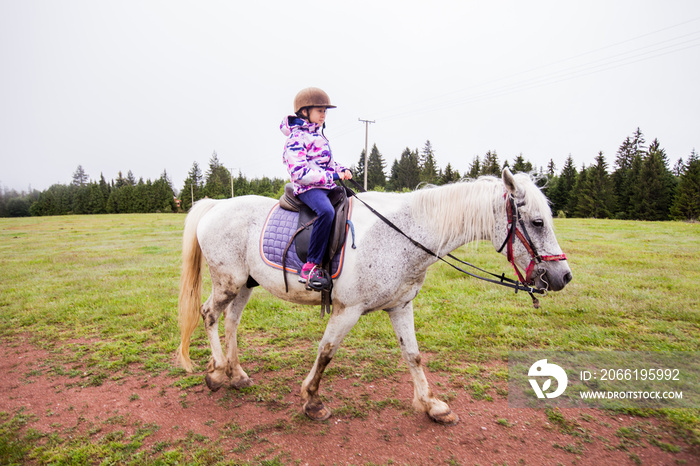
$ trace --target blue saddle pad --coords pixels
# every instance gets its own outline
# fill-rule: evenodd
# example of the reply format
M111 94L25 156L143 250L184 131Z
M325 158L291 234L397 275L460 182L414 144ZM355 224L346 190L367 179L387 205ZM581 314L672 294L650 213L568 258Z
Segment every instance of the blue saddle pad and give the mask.
M260 242L260 251L263 262L275 268L282 269L282 262L284 251L293 235L298 228L298 221L299 213L283 209L277 204L269 213L262 232ZM286 258L285 267L288 272L299 274L304 264L298 256L296 250L295 239L288 249ZM342 268L345 246L344 244L331 261L331 275L334 280L339 276Z

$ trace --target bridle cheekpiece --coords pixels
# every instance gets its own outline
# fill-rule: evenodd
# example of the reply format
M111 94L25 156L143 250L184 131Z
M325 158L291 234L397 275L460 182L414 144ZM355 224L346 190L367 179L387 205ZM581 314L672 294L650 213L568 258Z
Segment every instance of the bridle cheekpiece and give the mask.
M520 282L526 285L532 285L533 281L533 273L536 265L542 262L567 260L564 253L557 255L541 255L539 254L528 233L527 229L518 209L524 205L521 203L516 205L512 195L507 192L504 196L506 200L506 207L508 227L508 233L502 245L496 252L502 253L503 248L507 246L507 260L512 264ZM516 265L513 250L516 237L519 239L529 254L531 259L524 276Z

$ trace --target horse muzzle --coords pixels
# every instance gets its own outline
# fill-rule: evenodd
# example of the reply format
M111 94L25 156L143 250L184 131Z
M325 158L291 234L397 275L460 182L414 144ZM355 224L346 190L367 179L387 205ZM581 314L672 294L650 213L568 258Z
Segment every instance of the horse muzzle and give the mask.
M533 285L535 288L542 289L549 291L560 291L574 278L566 260L557 261L542 262L532 269L529 277L527 277L529 283Z

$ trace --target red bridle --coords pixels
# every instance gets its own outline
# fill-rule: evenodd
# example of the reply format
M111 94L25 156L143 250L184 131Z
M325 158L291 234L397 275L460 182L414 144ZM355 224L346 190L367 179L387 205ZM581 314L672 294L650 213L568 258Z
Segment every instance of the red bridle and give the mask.
M507 244L507 259L512 265L521 283L528 285L532 283L532 274L536 265L542 262L566 260L566 254L554 255L539 255L528 233L524 222L521 217L514 200L511 195L505 193L508 228L508 233L503 244L498 250L499 254ZM513 253L514 242L516 237L519 239L528 252L531 258L524 277L516 265Z

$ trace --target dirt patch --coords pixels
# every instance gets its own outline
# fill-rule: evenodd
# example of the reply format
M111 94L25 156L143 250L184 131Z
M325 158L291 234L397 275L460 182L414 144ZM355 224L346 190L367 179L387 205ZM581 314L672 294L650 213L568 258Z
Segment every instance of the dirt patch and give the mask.
M29 432L51 434L63 440L64 448L72 437L103 446L106 439L142 436L132 455L144 453L147 459L155 459L176 450L185 458L204 463L222 461L282 464L579 464L699 464L698 449L687 444L659 419L606 413L595 409L570 409L548 414L541 410L509 408L504 396L496 396L490 401L472 396L448 374L434 373L427 374L437 393L442 393L461 421L453 427L441 427L411 408L413 389L408 371L398 376L367 383L348 375L332 375L322 382L321 391L335 415L320 424L309 421L300 412L299 386L305 375L291 371L257 372L253 380L276 380L275 395L267 397L254 390L209 392L196 378L183 385L183 377L153 376L145 372L93 383L77 374L61 375L47 369L55 355L16 338L0 347L0 409L4 423L19 415L29 420L14 430L20 440ZM95 453L89 460L99 463L104 458ZM36 448L44 448L49 440L39 440ZM41 456L24 460L42 462Z

